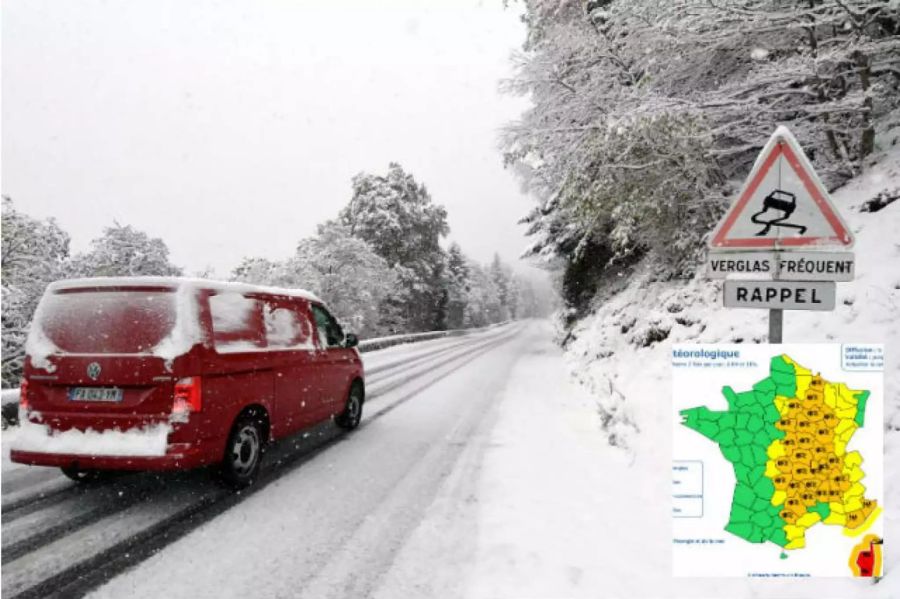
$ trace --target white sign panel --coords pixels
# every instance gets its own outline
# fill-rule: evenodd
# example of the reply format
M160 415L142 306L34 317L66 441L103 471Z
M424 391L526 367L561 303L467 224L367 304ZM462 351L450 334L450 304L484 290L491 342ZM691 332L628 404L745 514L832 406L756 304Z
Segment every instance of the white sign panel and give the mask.
M801 281L830 281L845 282L853 280L855 268L854 254L850 252L822 252L793 251L776 253L770 252L710 253L707 262L707 277L715 279L724 279L732 275L736 276L745 275L768 276L778 280Z
M707 274L709 278L718 279L725 279L729 275L743 275L748 274L762 276L770 276L774 274L776 269L775 254L771 252L756 252L726 253L710 252L707 261Z
M805 281L760 281L726 280L724 284L724 305L728 308L743 308L826 311L834 310L836 283L824 281L813 282Z
M785 252L776 254L778 279L796 281L830 281L847 282L854 280L855 262L854 254L850 252Z
M712 235L710 245L711 249L751 249L796 248L822 246L852 246L854 240L851 232L831 202L827 190L821 182L797 141L786 127L779 127L762 150L740 194Z

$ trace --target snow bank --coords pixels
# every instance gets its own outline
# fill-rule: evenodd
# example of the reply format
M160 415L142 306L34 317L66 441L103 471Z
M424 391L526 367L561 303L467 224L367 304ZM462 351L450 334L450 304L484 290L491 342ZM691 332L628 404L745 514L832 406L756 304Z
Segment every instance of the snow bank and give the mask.
M168 436L172 429L168 423L161 423L140 429L96 431L92 429L84 431L73 429L62 432L51 431L48 426L34 422L28 418L22 418L11 447L16 450L56 454L66 454L88 456L145 457L165 456Z

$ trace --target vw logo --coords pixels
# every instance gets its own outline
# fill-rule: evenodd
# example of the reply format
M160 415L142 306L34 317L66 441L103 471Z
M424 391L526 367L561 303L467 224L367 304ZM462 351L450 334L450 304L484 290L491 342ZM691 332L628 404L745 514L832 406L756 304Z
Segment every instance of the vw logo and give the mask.
M96 362L91 362L87 367L87 374L92 380L96 380L99 378L101 371L101 366Z

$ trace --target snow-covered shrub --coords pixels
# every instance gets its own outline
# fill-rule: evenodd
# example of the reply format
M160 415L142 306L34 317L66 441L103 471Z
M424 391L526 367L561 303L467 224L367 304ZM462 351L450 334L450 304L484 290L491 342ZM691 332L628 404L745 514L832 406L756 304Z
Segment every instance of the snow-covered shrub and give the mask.
M900 187L889 190L883 190L865 202L860 208L860 212L877 212L900 198Z

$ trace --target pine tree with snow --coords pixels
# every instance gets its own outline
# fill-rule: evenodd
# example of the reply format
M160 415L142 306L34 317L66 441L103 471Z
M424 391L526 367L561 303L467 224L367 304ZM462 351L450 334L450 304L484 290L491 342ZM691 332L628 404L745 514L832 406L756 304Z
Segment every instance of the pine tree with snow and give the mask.
M449 329L457 329L464 327L468 293L470 288L469 279L469 270L468 261L458 244L454 242L450 246L447 253L447 291L448 295L447 314L447 324Z

